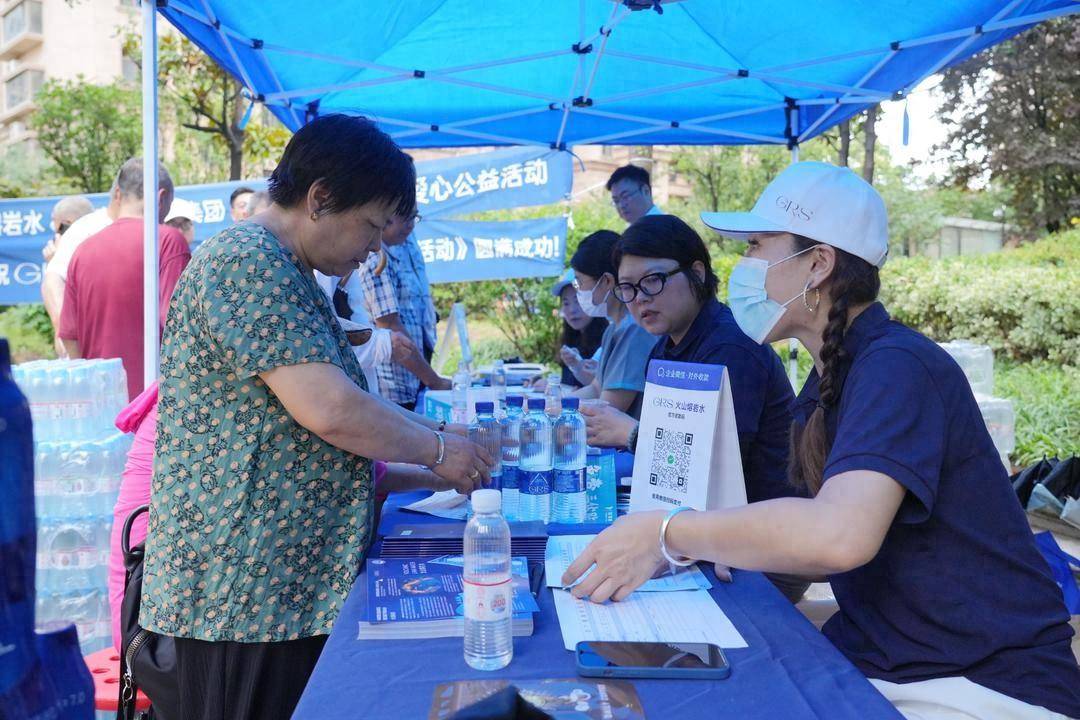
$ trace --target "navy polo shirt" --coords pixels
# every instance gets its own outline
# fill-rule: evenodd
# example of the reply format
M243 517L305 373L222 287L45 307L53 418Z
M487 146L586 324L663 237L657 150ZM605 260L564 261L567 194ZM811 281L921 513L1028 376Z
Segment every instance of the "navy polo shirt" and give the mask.
M727 366L731 387L748 501L753 502L799 494L787 479L789 436L792 418L790 409L794 396L780 359L770 346L758 344L745 335L738 326L730 309L715 299L710 299L701 309L681 342L675 345L669 336L661 337L649 358Z
M843 343L850 356L838 405L825 416L832 442L823 479L856 469L885 473L908 491L877 555L867 565L829 578L840 609L825 625L822 632L868 677L901 683L958 675L1002 694L1073 717L1080 717L1080 673L1070 647L1072 632L1061 592L1039 552L964 374L951 357L926 337L890 319L882 305L874 303L853 321ZM805 423L818 401L819 376L813 371L794 405L795 422Z

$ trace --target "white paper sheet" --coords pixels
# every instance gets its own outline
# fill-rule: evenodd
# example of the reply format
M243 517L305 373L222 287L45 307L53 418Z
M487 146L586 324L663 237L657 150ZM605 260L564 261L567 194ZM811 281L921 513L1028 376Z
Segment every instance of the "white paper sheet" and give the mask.
M552 589L565 648L572 651L580 641L640 641L673 643L700 642L712 643L724 648L747 648L745 640L707 591L635 593L622 602L599 605L586 600L575 599L569 590Z
M466 519L468 497L460 494L453 490L448 490L434 493L430 496L403 507L403 509L427 514L448 519L461 520Z
M561 581L563 573L596 535L566 535L548 537L545 555L545 574L547 587L563 588ZM638 592L678 591L708 589L713 586L701 570L695 565L687 568L680 568L674 573L651 579L638 588ZM588 571L578 582L588 576Z

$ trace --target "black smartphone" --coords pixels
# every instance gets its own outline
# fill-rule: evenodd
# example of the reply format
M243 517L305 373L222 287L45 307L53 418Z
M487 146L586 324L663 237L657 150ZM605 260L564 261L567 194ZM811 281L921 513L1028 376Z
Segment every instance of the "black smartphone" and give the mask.
M721 648L710 643L679 643L604 641L586 641L577 643L576 652L577 672L584 677L715 679L722 679L730 676L730 666Z

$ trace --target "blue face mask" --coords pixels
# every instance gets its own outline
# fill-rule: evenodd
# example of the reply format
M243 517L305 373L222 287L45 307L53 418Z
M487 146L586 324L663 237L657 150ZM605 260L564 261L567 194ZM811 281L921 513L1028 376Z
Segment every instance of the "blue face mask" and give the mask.
M769 298L766 289L766 277L768 269L813 249L808 248L771 264L761 259L745 257L740 259L731 272L728 285L728 304L740 329L755 342L762 344L793 301L804 295L809 286L809 280L804 291L782 304Z

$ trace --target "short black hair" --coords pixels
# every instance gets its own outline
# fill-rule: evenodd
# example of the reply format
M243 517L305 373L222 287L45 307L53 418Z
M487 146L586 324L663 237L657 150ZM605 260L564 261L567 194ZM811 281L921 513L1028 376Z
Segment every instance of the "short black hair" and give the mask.
M648 171L641 167L632 165L626 165L616 169L609 178L606 184L606 189L610 191L613 185L624 180L629 180L641 185L651 187L650 175Z
M269 178L268 187L271 200L279 206L291 208L300 203L316 181L320 181L329 193L329 200L320 210L326 212L339 212L374 202L389 204L396 215L409 216L415 213L415 193L416 175L412 158L403 152L391 138L367 118L341 114L330 114L317 117L297 131L290 140L277 166Z
M623 257L627 255L651 258L671 259L679 263L690 280L696 297L702 302L716 296L719 282L712 267L710 254L703 240L695 230L681 219L672 215L650 215L640 219L625 230L613 254L613 262L617 268ZM696 260L702 262L705 269L705 278L703 282L690 268Z
M575 272L580 272L592 277L599 278L605 273L609 273L615 276L617 269L612 257L613 250L619 241L619 235L613 231L607 230L600 230L592 233L582 240L569 263Z
M240 195L254 193L255 191L254 189L244 186L242 186L235 189L230 195L230 208L234 205L236 200Z

